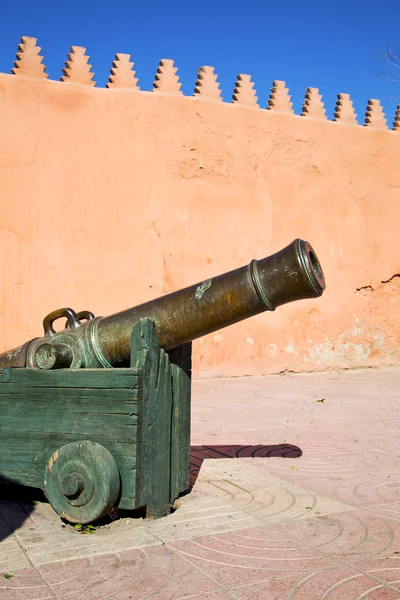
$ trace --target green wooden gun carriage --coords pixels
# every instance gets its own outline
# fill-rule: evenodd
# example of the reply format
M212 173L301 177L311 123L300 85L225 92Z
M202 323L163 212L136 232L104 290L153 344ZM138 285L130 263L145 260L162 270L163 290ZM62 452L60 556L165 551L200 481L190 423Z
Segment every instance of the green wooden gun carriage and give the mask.
M148 516L159 517L167 513L176 498L187 490L189 485L190 437L191 340L289 302L321 296L325 288L324 275L315 253L307 242L295 240L292 244L271 256L225 274L105 318L96 317L87 311L77 313L67 308L53 312L44 319L44 337L29 341L17 348L0 355L0 476L19 484L42 489L53 508L61 517L71 522L87 523L97 520L114 508L130 510L144 507ZM59 318L66 318L65 328L57 333L52 325Z

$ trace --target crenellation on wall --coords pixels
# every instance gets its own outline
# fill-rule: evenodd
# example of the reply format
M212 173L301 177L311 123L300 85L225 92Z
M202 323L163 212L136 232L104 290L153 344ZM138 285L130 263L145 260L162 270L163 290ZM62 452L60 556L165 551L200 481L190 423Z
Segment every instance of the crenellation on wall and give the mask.
M337 99L333 120L340 123L344 123L350 125L358 125L357 116L355 112L354 106L349 94L338 94Z
M65 62L65 66L62 70L64 75L60 79L61 81L90 86L94 87L96 83L93 79L94 75L91 71L92 66L88 62L90 57L86 55L86 48L77 46L71 46L68 56L68 60Z
M304 103L303 104L301 116L307 117L311 117L323 119L327 119L326 112L322 98L322 96L319 92L318 88L309 87L306 91Z
M177 74L177 69L174 65L174 61L170 59L162 59L159 63L153 84L153 92L160 92L178 94L182 94L181 89L182 85L179 81L179 78Z
M129 54L125 54L117 53L111 69L109 79L105 86L108 88L130 88L139 91L138 79L134 70L134 63L130 61L131 57Z
M30 77L47 79L49 74L45 73L46 68L43 62L43 58L40 54L41 48L37 46L37 39L32 37L23 36L18 47L18 52L16 55L17 60L14 63L14 67L11 74L27 76Z
M291 101L291 97L284 81L275 80L269 97L267 109L276 112L284 113L289 114L294 114L293 105Z
M400 130L400 104L398 104L396 110L393 125L393 130L396 131Z
M349 94L342 93L338 94L332 120L328 119L323 100L318 88L308 87L306 92L300 116L319 119L336 123L364 127L370 130L389 131L385 115L379 100L373 99L368 101L364 123L359 123ZM11 71L13 75L28 77L34 79L48 79L40 48L37 44L37 38L23 36L18 47L17 58ZM94 74L85 48L78 46L71 46L60 82L95 87ZM110 69L110 75L105 85L108 89L126 89L147 92L139 87L131 55L124 53L117 53ZM182 87L173 59L162 59L159 63L151 91L158 94L183 96ZM198 70L194 93L189 97L212 102L223 102L222 92L213 66L203 66ZM248 108L264 111L259 105L255 84L249 74L238 74L232 96L232 102L224 105L238 105ZM295 115L288 87L283 80L274 80L266 108L267 112ZM392 132L398 132L400 128L400 105L398 106L393 123Z
M223 100L217 79L217 75L214 71L214 67L208 66L202 66L198 71L196 86L194 91L195 93L194 95L202 99L217 101L221 101Z
M256 91L254 88L254 82L251 81L251 76L246 74L239 74L237 77L234 91L232 96L233 100L233 103L243 105L249 107L259 108L258 99L256 95Z
M377 130L388 130L387 122L385 116L384 112L379 100L375 99L370 99L368 102L365 115L365 126Z

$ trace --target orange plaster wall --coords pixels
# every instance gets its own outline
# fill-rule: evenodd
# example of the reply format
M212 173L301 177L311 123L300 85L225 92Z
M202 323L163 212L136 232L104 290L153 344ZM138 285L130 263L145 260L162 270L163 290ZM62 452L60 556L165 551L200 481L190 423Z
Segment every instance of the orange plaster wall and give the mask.
M116 89L109 90L1 74L0 79L0 352L41 334L41 321L48 312L64 305L105 315L265 257L299 237L309 240L320 258L327 279L327 289L322 299L299 302L259 316L194 342L194 373L201 376L257 375L282 372L396 364L400 358L400 133L385 131L186 97Z

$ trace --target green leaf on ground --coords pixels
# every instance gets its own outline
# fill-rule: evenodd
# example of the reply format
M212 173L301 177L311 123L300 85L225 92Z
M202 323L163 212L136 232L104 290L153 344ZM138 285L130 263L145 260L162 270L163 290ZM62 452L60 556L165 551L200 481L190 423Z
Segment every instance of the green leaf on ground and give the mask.
M83 524L77 524L73 526L75 527L74 528L82 534L92 534L95 532L96 528L96 527L90 524L85 525Z

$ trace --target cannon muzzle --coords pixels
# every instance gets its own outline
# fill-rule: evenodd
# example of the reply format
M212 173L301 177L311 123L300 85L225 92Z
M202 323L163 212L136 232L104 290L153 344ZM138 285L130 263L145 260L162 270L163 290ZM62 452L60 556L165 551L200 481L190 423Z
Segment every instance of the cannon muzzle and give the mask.
M0 355L0 367L35 367L44 369L65 368L90 368L119 366L129 360L132 327L140 319L149 318L154 321L160 346L168 350L263 312L275 310L279 306L290 302L322 296L325 287L325 281L322 269L316 254L308 242L297 239L284 249L262 260L254 260L248 265L107 317L95 317L89 312L76 313L71 309L60 309L44 318L44 337L33 340L18 348ZM62 317L67 318L66 329L57 333L53 328L53 322Z

